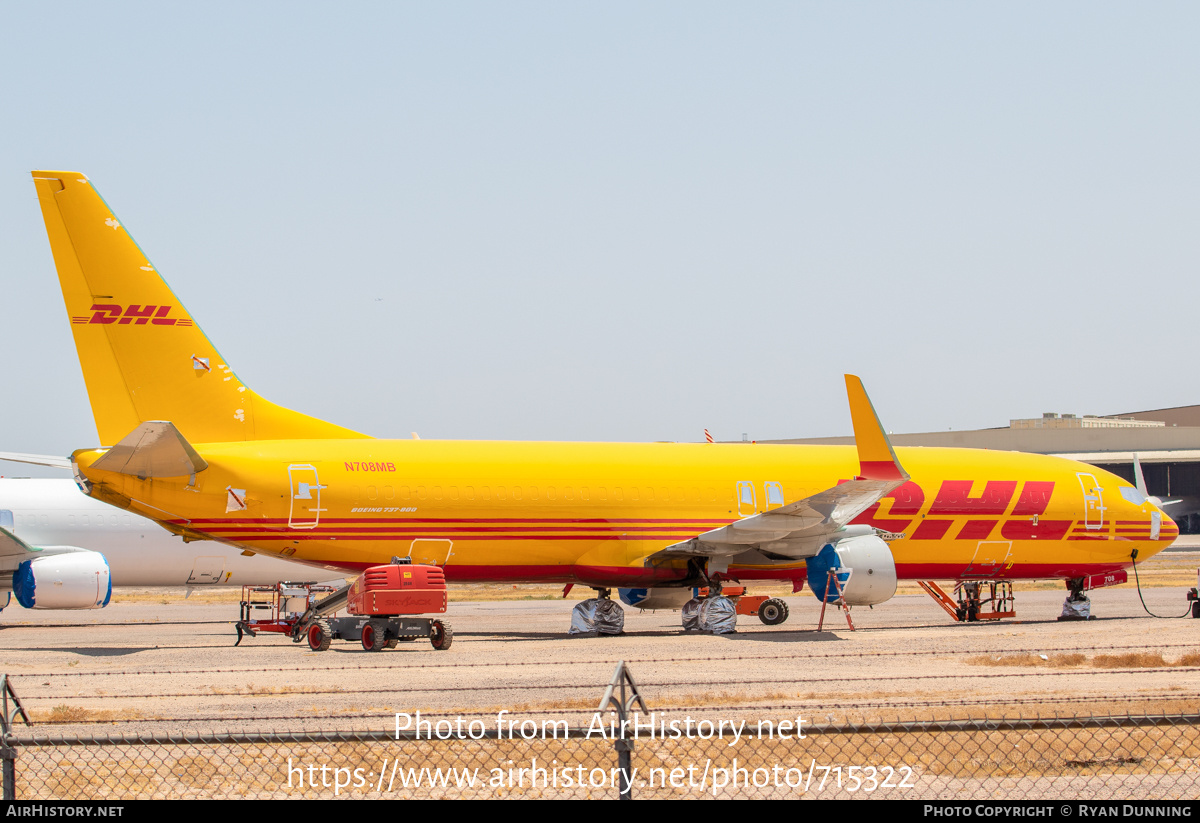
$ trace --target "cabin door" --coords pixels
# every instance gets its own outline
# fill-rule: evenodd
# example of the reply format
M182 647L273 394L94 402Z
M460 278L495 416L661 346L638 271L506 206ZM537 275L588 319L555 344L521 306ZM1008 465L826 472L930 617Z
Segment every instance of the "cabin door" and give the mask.
M321 512L326 511L321 505L321 492L328 487L320 484L316 467L310 464L293 464L288 467L291 503L289 515L289 527L295 529L313 529L318 525Z

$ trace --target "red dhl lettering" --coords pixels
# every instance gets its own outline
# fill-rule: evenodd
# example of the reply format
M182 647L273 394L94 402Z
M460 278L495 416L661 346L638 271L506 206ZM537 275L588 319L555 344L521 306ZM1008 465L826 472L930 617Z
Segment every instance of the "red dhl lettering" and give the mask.
M958 540L986 540L990 535L995 526L998 521L994 520L967 520L954 539Z
M169 305L164 306L132 304L126 307L116 304L94 304L90 307L94 314L85 322L89 324L127 324L144 325L148 322L157 325L176 325L178 320L167 316L173 307ZM182 321L178 324L190 326L190 321Z
M353 461L344 461L344 471L351 471L376 472L395 472L395 464L391 462Z
M963 521L956 517L921 519L913 531L914 519L910 516L919 514L925 499L924 492L915 482L909 481L870 507L852 521L893 533L906 532L912 540L941 540L947 538L955 524L960 524L953 540L985 540L993 537L1000 518L974 518ZM1014 496L1019 481L987 481L979 497L971 497L972 481L944 481L929 511L928 515L1004 515ZM1006 539L1063 539L1072 521L1042 521L1036 524L1031 521L1033 516L1043 514L1048 507L1055 484L1051 481L1026 481L1009 516L1015 519L1004 521L1000 528L1001 536ZM879 517L884 500L892 499L890 507ZM911 515L898 518L894 515Z
M1013 517L1028 517L1044 513L1049 504L1055 483L1051 481L1030 481L1025 483L1012 513Z
M1029 519L1022 518L1007 521L1002 525L1001 534L1005 539L1012 540L1044 539L1049 540L1060 540L1065 538L1073 521L1040 520L1036 525Z
M904 531L911 522L911 517L919 513L925 501L923 490L915 482L909 481L881 498L880 502L875 503L852 521L856 524L865 524L886 531L898 533ZM893 501L889 511L889 515L910 515L905 519L877 519L876 516L881 506L882 501L890 498Z
M971 498L972 481L944 481L930 510L930 515L961 515L965 514L998 515L1004 514L1016 490L1017 481L987 481L980 498Z

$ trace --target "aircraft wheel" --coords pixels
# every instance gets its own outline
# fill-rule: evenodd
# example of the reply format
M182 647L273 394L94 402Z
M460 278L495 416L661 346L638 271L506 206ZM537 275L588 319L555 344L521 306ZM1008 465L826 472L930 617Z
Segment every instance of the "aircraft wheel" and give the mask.
M758 615L761 622L766 625L777 625L785 622L789 614L788 606L782 599L776 598L772 598L763 602L759 608Z
M450 625L439 621L433 621L432 625L430 638L433 648L437 650L446 650L451 646L453 639L453 633Z
M387 641L386 636L386 621L372 619L363 625L361 633L361 642L364 650L371 651L378 651L384 648Z
M328 650L331 644L331 629L327 621L319 620L311 624L306 633L307 641L312 651L321 652Z

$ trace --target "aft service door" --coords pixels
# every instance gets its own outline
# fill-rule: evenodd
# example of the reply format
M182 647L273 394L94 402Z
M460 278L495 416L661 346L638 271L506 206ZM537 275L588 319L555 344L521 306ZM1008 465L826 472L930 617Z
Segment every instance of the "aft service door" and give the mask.
M288 467L291 502L289 517L289 527L296 529L313 529L318 525L320 513L326 510L321 507L321 492L327 487L320 485L316 467L310 464L293 464Z

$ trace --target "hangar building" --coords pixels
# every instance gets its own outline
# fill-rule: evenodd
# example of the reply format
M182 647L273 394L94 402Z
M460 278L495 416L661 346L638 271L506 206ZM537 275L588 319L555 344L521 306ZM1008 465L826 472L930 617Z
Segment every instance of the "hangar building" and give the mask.
M1133 457L1136 453L1141 464L1149 493L1162 499L1180 501L1164 508L1179 524L1182 533L1200 533L1200 404L1104 416L1078 416L1071 414L1046 413L1040 418L1011 420L1008 427L974 430L916 433L890 435L893 445L992 449L1058 455L1094 465L1134 482ZM822 438L757 441L761 443L828 444L853 444L853 437Z

